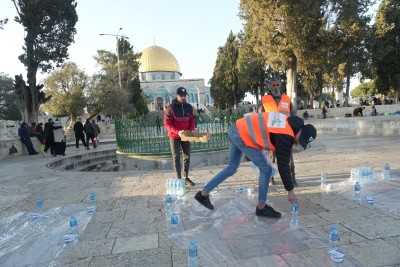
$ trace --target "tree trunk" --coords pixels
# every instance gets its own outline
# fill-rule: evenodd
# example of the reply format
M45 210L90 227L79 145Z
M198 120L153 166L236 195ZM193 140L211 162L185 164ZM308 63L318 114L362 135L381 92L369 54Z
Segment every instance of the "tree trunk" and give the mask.
M322 98L323 90L323 82L322 71L318 71L315 75L316 76L317 86L317 91L318 91L320 95L319 102L319 108L322 108L322 105L321 104L323 100Z
M290 56L289 57L288 62L289 68L288 66L287 77L287 92L292 102L294 108L294 112L298 111L297 110L297 59L295 55L294 54Z
M347 107L348 105L349 100L350 84L350 77L351 79L350 75L347 75L346 78L346 93L345 100L343 104L343 107Z

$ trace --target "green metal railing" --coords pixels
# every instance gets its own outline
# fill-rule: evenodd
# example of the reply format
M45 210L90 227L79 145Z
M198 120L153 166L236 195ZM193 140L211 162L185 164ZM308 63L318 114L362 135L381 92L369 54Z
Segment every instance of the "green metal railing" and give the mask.
M169 139L167 135L167 131L161 120L129 119L120 119L115 121L115 126L117 145L117 153L121 155L170 155L170 146ZM241 114L231 114L228 117L226 114L220 113L211 121L208 117L196 115L196 127L199 132L205 132L209 131L211 134L211 139L206 143L192 142L191 149L192 153L200 152L225 150L229 148L228 133L227 135L230 126Z

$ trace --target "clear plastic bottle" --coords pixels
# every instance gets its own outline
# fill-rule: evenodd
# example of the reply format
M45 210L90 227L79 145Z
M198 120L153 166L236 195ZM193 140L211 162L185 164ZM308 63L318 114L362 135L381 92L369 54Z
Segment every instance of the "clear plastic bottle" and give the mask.
M329 239L329 244L328 251L335 250L337 250L338 246L339 235L337 229L338 228L334 225L331 225L330 228L328 237Z
M42 198L38 198L36 203L36 207L37 217L43 217L44 213L44 204Z
M384 179L390 179L390 164L387 162L384 166Z
M327 182L327 177L325 173L323 171L321 174L321 188L324 189L326 188Z
M178 179L177 192L178 197L181 198L182 198L182 197L185 193L185 183L183 179Z
M170 194L168 194L166 195L166 199L167 213L170 214L171 214L172 210L172 198Z
M198 250L196 245L195 240L192 240L189 246L188 251L188 267L199 267L198 256Z
M299 209L297 204L292 204L291 207L291 212L292 216L291 219L291 223L294 225L298 225L298 211Z
M94 211L96 208L96 197L94 192L91 192L90 195L89 202L89 206L87 207L87 211L90 212L94 212Z
M361 201L361 186L359 182L357 181L354 186L355 193L355 197L354 195L356 201Z
M176 212L173 212L171 215L171 223L172 227L176 228L179 222L178 216Z
M69 223L70 224L69 233L70 235L74 236L75 240L78 239L79 236L77 226L78 228L78 225L76 217L73 215L71 215Z
M237 193L244 193L246 190L246 188L239 188L234 191Z

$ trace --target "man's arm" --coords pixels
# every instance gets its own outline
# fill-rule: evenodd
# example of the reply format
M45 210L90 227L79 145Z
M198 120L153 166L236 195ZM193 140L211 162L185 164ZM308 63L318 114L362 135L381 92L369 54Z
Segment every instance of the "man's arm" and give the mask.
M189 119L189 129L190 131L194 131L195 129L195 120L193 107L191 106L192 111L190 116Z
M283 183L286 190L289 191L293 190L294 186L293 184L292 175L290 169L290 162L291 152L294 141L293 137L287 135L279 134L275 134L271 133L270 136L272 144L275 146L278 169Z
M178 134L179 132L179 131L173 124L173 112L171 107L169 106L168 106L164 113L164 124L168 131L172 133Z

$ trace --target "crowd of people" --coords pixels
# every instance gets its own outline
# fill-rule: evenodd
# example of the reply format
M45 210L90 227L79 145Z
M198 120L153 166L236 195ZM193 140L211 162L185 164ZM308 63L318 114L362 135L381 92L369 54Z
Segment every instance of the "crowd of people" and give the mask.
M55 121L50 117L44 126L42 122L38 123L34 122L29 125L25 122L22 122L18 130L18 134L21 140L26 147L29 155L35 155L39 153L34 147L30 137L36 137L40 143L40 153L45 157L49 150L51 155L55 157L59 156L65 156L67 138L65 130L61 122L57 117ZM88 151L91 143L94 149L97 147L99 140L100 128L95 120L91 121L87 118L85 124L82 124L82 119L79 117L73 126L74 134L75 132L76 150L79 151L79 142L81 141L85 148Z

